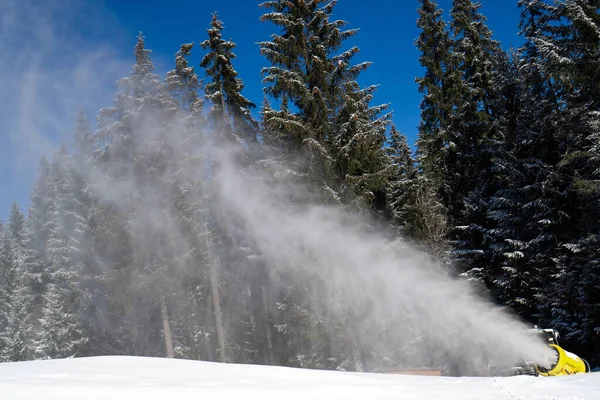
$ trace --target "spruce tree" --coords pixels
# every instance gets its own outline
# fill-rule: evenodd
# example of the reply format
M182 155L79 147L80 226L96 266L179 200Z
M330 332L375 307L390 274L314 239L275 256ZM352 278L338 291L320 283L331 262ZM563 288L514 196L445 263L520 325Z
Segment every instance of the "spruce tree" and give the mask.
M78 305L77 313L83 341L77 347L77 355L82 356L109 354L122 351L113 343L113 338L119 335L118 330L112 323L109 309L108 274L104 264L105 253L101 251L100 241L103 224L101 220L102 209L92 176L98 172L94 161L98 151L91 126L84 112L80 110L72 137L73 154L58 154L55 164L61 167L68 182L68 186L71 198L61 202L64 208L62 212L68 212L65 222L69 227L69 240L74 245L69 253L69 272L74 268L79 272L76 278L77 287L72 286L73 280L69 280L71 289L76 289L78 295L70 305ZM74 308L68 308L72 313Z
M50 205L50 200L52 196L52 188L50 184L50 166L46 157L42 156L38 169L38 176L33 189L27 217L30 235L32 250L36 252L38 257L43 260L45 253L45 249L47 242L49 233L48 220L48 209Z
M241 94L244 84L233 67L232 62L236 56L233 52L236 43L222 39L223 22L219 20L216 13L212 16L211 27L208 31L209 38L199 45L208 51L199 65L205 68L206 76L211 80L205 86L206 97L212 104L209 115L218 130L223 130L226 134L231 133L251 143L256 141L256 137L258 125L251 115L250 109L257 107Z
M447 131L452 111L452 100L453 92L450 67L451 59L451 40L442 16L442 11L433 0L421 0L417 25L421 31L415 44L421 53L419 60L421 65L425 70L424 76L416 80L419 86L419 92L424 95L420 105L421 113L421 119L417 144L417 156L424 174L432 181L438 193L442 194L442 182L446 172L446 160L449 143Z
M520 27L526 42L519 51L515 60L499 77L509 84L503 85L510 90L503 94L505 99L515 99L504 103L505 115L500 122L505 130L503 149L504 153L495 161L495 171L502 184L490 198L488 209L488 219L493 221L493 229L488 229L488 269L478 272L491 286L498 300L510 306L519 314L529 320L534 320L539 304L546 303L539 289L548 283L548 277L552 275L556 236L556 226L562 217L556 212L556 201L558 194L550 180L557 160L556 121L558 109L553 84L544 73L544 66L540 63L539 52L535 44L537 35L546 28L546 5L542 2L520 2L522 8ZM516 84L517 90L509 89Z
M209 194L204 179L191 178L190 173L207 176L210 163L206 154L199 151L206 139L203 110L204 101L199 92L202 86L194 68L190 66L187 59L191 54L193 43L182 44L175 58L175 68L167 73L165 83L170 93L179 102L179 110L183 123L178 124L175 128L179 134L184 146L179 148L181 159L173 160L172 167L175 172L171 177L174 213L173 218L177 229L181 234L180 241L188 247L180 253L173 255L179 273L169 283L174 289L185 293L183 301L176 298L172 300L168 296L161 299L161 312L170 310L173 350L174 355L180 357L210 360L218 360L216 348L224 351L223 336L217 333L215 318L208 308L209 276L208 261L203 257L209 253L203 243L204 235L213 235L207 231L204 216L209 199ZM217 336L223 340L212 340Z
M83 263L86 251L85 242L86 222L78 203L79 199L75 190L74 165L64 145L57 155L51 166L51 175L54 195L51 201L49 220L50 228L47 247L46 272L48 279L46 290L43 296L41 327L38 337L38 351L46 357L53 358L62 358L72 356L79 353L86 341L84 336L80 314L84 311L81 306L82 296L80 282L88 269Z
M370 209L381 210L385 204L386 166L384 147L386 130L392 114L380 114L388 105L374 106L369 106L375 87L360 89L355 81L346 83L347 89L344 102L340 108L335 123L337 127L334 132L332 151L336 175L341 182L338 191L344 204L355 204L358 210Z
M41 297L44 287L39 259L33 249L33 244L26 221L17 204L13 203L9 217L7 231L13 252L14 284L8 325L3 335L5 345L2 356L4 360L19 361L32 360L39 356L36 346L35 337L39 329L39 319L41 315Z
M198 75L195 72L194 68L189 65L187 57L190 57L193 47L193 43L186 43L181 45L175 57L175 68L166 73L165 84L170 94L178 103L178 108L186 113L189 117L201 118L204 103L198 92L201 87Z
M285 150L293 154L303 154L308 162L296 172L308 175L312 182L317 184L329 201L341 203L366 205L377 209L383 205L385 157L381 149L385 139L385 131L389 123L390 114L381 114L388 105L370 106L376 86L361 88L357 82L358 77L372 63L364 62L353 64L353 60L360 50L357 46L342 50L345 41L357 33L358 29L346 29L347 21L331 19L335 2L315 1L269 1L260 5L271 10L262 16L260 20L271 22L281 28L281 32L273 36L272 41L260 43L262 53L272 65L263 69L266 93L279 102L279 110L269 107L263 109L264 125L278 138L277 143Z
M495 160L499 159L505 132L497 125L497 116L493 107L496 93L504 89L494 85L495 76L502 67L504 56L485 23L485 17L479 12L480 4L469 0L454 0L451 12L452 52L449 77L454 95L452 99L453 107L447 132L448 148L446 155L446 170L441 195L454 231L450 233L454 249L453 255L460 271L474 279L489 283L487 268L492 268L489 249L490 244L489 231L495 227L493 221L488 219L489 198L500 188L495 173Z
M392 170L388 185L388 205L392 220L397 226L401 228L400 232L405 238L421 246L439 262L446 261L449 248L447 243L448 225L444 208L439 199L435 185L431 180L427 179L426 174L418 170L404 135L402 135L392 126L387 152Z
M340 204L360 212L383 214L386 207L386 191L389 174L387 158L383 147L391 115L383 113L388 105L372 106L376 86L360 87L358 79L371 63L354 61L359 51L358 47L343 48L347 41L357 33L358 29L347 29L348 22L332 18L335 2L318 1L267 1L261 5L269 10L260 19L274 24L281 29L269 42L260 42L261 52L272 65L263 69L265 93L273 99L272 105L266 102L262 109L263 125L266 129L265 142L282 150L285 157L270 157L266 165L285 164L281 169L296 180L302 180L311 193L317 192L323 201ZM278 324L284 340L299 343L294 352L278 354L281 358L306 365L333 367L350 364L359 369L360 357L354 352L350 337L337 334L353 316L352 310L345 310L335 318L327 318L328 302L332 300L318 288L306 298L307 294L301 290L303 280L310 281L310 276L296 276L277 300L286 311L281 313L285 322ZM329 362L321 354L330 354Z
M444 200L448 206L451 216L455 222L460 224L460 214L463 209L463 198L478 185L477 173L489 167L489 158L481 151L490 139L491 123L490 97L493 68L493 56L498 50L498 43L492 39L490 31L485 24L485 17L479 13L479 4L469 0L454 0L451 12L452 46L452 57L451 68L453 89L457 95L452 97L454 109L448 130L449 151L445 161L447 169L443 191Z
M8 227L0 220L0 362L10 361L6 352L10 338L7 335L13 314L14 277L14 266L15 262L12 247L12 242L8 231Z
M331 128L327 123L329 110L325 99L331 92L327 77L335 71L336 66L331 58L331 53L339 49L342 40L356 34L355 30L339 31L347 23L341 20L334 23L329 22L334 3L324 5L325 1L285 1L277 0L264 2L260 6L271 10L261 16L261 21L270 22L281 28L281 33L273 35L272 41L260 43L261 52L272 65L263 69L264 81L267 85L265 92L281 102L280 111L274 110L269 114L265 115L267 124L286 135L285 145L287 149L298 150L303 144L305 139L314 139L320 144L326 139ZM299 110L295 113L290 111L290 106Z
M174 119L177 115L177 104L157 75L143 36L140 34L134 50L135 62L129 76L118 81L120 92L116 95L113 106L101 110L99 120L99 130L96 135L104 144L98 160L106 187L127 181L127 190L119 194L117 203L111 203L111 197L101 198L109 214L104 227L105 233L117 237L123 234L127 240L120 240L110 252L111 256L106 262L112 264L111 278L114 282L115 290L128 291L126 286L130 285L137 290L123 293L119 301L130 333L132 354L160 354L151 339L161 327L150 323L150 319L159 316L164 326L168 326L169 315L163 312L161 302L166 288L162 279L168 276L169 265L164 258L172 249L168 246L177 240L168 225L171 200L171 160L174 144L169 139L169 129L173 127ZM162 335L165 340L165 352L172 354L168 329L164 329ZM103 195L101 187L98 194Z

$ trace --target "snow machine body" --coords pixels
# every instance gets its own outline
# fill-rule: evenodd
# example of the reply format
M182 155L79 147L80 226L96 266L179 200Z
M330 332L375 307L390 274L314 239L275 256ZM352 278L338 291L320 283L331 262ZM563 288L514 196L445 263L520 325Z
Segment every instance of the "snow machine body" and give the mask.
M553 355L547 362L548 367L537 365L531 362L526 362L521 366L515 368L514 373L518 375L551 376L571 375L581 373L586 373L590 372L590 367L587 361L561 347L558 342L559 334L555 329L538 329L536 326L531 332L539 337L553 349Z

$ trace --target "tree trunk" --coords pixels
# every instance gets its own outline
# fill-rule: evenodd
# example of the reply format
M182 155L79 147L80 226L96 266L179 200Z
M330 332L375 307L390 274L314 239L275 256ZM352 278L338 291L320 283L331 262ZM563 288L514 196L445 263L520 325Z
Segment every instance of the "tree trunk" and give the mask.
M358 372L364 372L364 369L361 357L362 352L355 338L354 334L350 334L351 337L353 349L354 363L355 371Z
M211 294L215 316L215 322L217 333L217 337L219 352L219 357L221 362L227 362L225 346L225 341L220 302L218 283L218 275L217 277L218 270L216 265L217 261L212 252L212 244L209 236L210 232L206 232L207 237L206 241L207 245L207 255L209 266L209 277L211 289Z
M247 292L247 309L250 327L250 331L249 333L250 337L245 346L247 355L251 355L253 356L248 356L247 361L252 362L256 361L254 356L256 347L256 324L254 312L254 307L252 291L249 285L246 286Z
M161 314L163 325L165 345L166 354L167 358L175 358L171 331L167 306L164 296L161 296Z
M265 326L267 342L268 352L268 361L271 365L275 365L274 358L274 354L271 333L271 325L269 321L269 312L268 307L266 290L263 285L262 289L262 293L263 303L265 318Z
M204 310L204 316L203 321L201 325L199 325L203 327L203 331L209 329L210 325L211 315L210 313L212 301L212 296L207 294L206 298L206 302ZM213 346L211 338L208 340L203 340L204 359L208 361L216 361L217 359L214 353L215 346Z
M135 316L131 310L133 308L129 302L129 296L126 295L124 306L124 311L126 318L129 323L128 323L132 341L131 345L132 347L132 352L131 352L133 356L139 356L138 347L138 337L137 324L137 320Z

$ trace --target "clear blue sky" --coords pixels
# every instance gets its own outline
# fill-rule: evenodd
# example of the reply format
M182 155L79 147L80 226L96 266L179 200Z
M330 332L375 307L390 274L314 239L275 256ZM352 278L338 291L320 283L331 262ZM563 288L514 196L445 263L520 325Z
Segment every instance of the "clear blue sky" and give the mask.
M237 58L234 64L245 84L244 95L260 106L263 98L260 71L266 62L259 54L257 42L268 40L276 27L258 20L263 11L255 0L106 0L102 1L86 0L4 0L0 6L0 50L4 56L0 62L0 99L6 106L0 112L0 216L5 220L13 199L26 210L40 155L52 153L62 140L68 139L77 109L83 107L93 121L99 107L110 105L116 79L127 74L133 60L132 53L138 31L143 32L159 72L163 73L172 67L173 56L183 42L198 43L205 39L212 12L216 10L225 25L224 36L235 41ZM347 20L352 28L361 28L360 32L348 45L358 45L361 50L357 61L372 61L373 65L360 79L364 85L379 84L380 88L376 94L375 103L390 103L394 113L394 123L413 143L419 121L419 95L414 79L422 74L414 41L419 33L416 25L418 0L340 0L334 11L336 18ZM495 37L506 48L519 45L522 39L517 35L519 13L516 0L482 0L482 10ZM438 0L447 17L452 0ZM203 49L197 48L192 61L197 66Z

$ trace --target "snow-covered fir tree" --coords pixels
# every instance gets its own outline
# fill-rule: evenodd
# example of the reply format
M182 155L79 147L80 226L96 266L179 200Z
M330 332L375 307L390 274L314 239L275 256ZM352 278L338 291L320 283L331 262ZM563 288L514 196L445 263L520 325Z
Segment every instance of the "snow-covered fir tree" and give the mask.
M186 43L181 45L175 57L175 68L167 72L165 79L165 84L170 94L178 103L179 109L184 111L190 116L197 118L202 118L202 110L204 103L198 92L202 86L198 76L195 72L195 68L189 65L188 59L191 55L193 47L193 43Z
M488 142L491 129L490 123L491 113L489 102L493 69L493 54L498 51L499 44L492 39L492 35L485 23L485 18L479 11L480 4L467 0L455 0L451 9L452 55L450 66L452 76L450 85L456 94L452 97L454 110L451 116L447 135L449 148L446 159L446 175L444 180L443 197L454 223L460 223L460 213L463 209L463 198L478 185L476 174L489 166L489 159L481 151Z
M223 40L221 31L225 28L223 22L218 19L218 15L214 13L211 23L211 27L208 31L208 38L199 45L208 52L203 58L200 64L204 69L209 81L205 87L206 97L212 104L209 115L217 130L224 130L227 134L232 133L242 139L252 143L256 141L258 125L249 111L257 106L241 94L244 85L234 68L232 62L236 56L233 51L236 44L232 41Z
M400 233L405 239L414 241L415 245L423 246L438 262L446 261L449 249L447 236L449 228L445 211L437 193L435 184L427 178L427 174L417 168L409 147L406 141L406 137L398 132L395 126L392 126L387 151L392 169L388 184L387 201L392 220L400 229Z
M488 266L487 254L484 249L487 245L487 204L489 197L496 189L496 182L490 179L493 175L493 161L498 152L498 142L502 140L502 132L495 129L492 101L494 91L501 89L492 85L497 61L501 61L499 43L492 39L492 34L485 22L485 17L479 12L480 4L469 0L455 0L451 9L452 57L450 65L452 86L455 94L453 98L454 105L448 129L448 140L449 146L446 159L446 173L442 190L442 198L448 210L448 215L453 228L451 234L454 250L454 257L461 271L466 271L470 274Z
M100 110L99 129L95 136L105 143L99 157L100 169L105 171L105 186L99 189L109 210L118 215L106 228L115 236L122 232L130 239L117 244L113 254L117 258L106 261L112 264L114 284L124 292L129 284L133 290L121 299L122 310L132 337L131 345L134 353L157 354L158 350L150 341L157 330L162 330L166 354L172 355L172 339L169 333L169 317L163 302L166 282L170 265L164 262L165 255L174 249L170 247L176 236L169 236L171 229L168 217L163 213L169 213L171 168L169 160L172 150L168 132L177 113L177 104L157 75L143 36L140 34L134 51L135 62L129 76L119 81L120 92L115 96L114 106ZM128 182L128 191L119 195L119 204L112 203L110 186L120 182ZM163 326L155 326L150 330L148 320L155 317L161 318ZM118 259L126 255L127 259Z
M8 354L6 354L7 343L10 339L7 335L9 327L12 322L13 312L13 301L15 273L14 268L15 262L13 253L11 236L8 231L8 227L0 220L0 362L9 361Z
M352 63L359 50L356 46L343 50L344 43L357 33L358 29L346 29L348 22L341 20L332 20L335 2L317 1L269 1L260 5L271 10L262 16L260 20L271 22L282 29L271 41L260 43L262 53L272 65L263 69L265 92L279 102L279 110L268 107L263 108L263 124L278 136L278 143L283 149L293 152L302 151L309 162L297 172L308 174L311 180L321 187L322 193L331 201L346 204L354 202L363 206L377 208L383 197L385 158L381 148L385 140L384 134L389 123L390 115L381 113L388 105L374 106L370 105L376 86L361 88L357 82L359 75L369 67L369 62Z
M48 358L63 358L77 355L87 340L84 336L80 315L82 311L81 305L82 295L79 282L88 268L82 264L85 258L84 252L89 250L84 246L86 226L86 221L78 204L79 199L75 191L74 168L71 157L63 145L51 165L51 183L54 187L49 212L49 233L45 259L47 279L47 286L43 295L42 314L40 321L40 331L37 338L39 353Z
M446 174L446 159L449 149L449 140L447 131L453 106L452 101L455 89L452 84L451 75L454 71L450 68L451 58L451 39L441 12L435 1L429 0L421 0L417 25L420 30L416 45L420 52L420 64L425 70L424 75L416 80L419 86L419 92L424 95L420 105L421 113L421 119L417 143L417 157L422 170L433 183L437 192L441 195L443 178Z
M10 311L8 315L8 325L3 333L4 345L2 356L4 360L19 361L31 360L40 356L36 345L35 336L39 330L38 318L41 314L41 298L44 288L44 282L42 273L42 266L34 248L34 243L31 238L25 217L21 212L17 204L13 203L9 217L6 231L8 235L12 252L14 277Z

